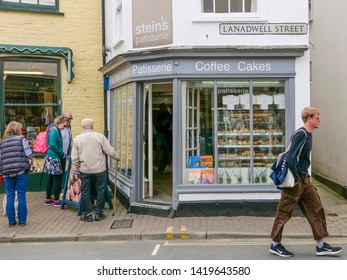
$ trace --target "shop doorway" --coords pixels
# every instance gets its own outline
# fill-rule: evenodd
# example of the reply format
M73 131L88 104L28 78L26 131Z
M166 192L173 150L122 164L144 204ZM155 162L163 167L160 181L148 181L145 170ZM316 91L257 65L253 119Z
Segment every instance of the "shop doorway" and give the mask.
M166 203L171 204L172 200L172 176L173 172L172 159L172 151L173 147L172 142L172 106L173 102L172 93L172 83L149 83L144 85L144 121L143 142L145 154L144 161L143 200L147 202Z

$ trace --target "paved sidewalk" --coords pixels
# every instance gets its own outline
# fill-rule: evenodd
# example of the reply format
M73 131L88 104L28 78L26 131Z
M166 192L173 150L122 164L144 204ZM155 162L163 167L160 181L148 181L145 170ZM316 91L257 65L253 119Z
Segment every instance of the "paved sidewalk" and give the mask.
M28 216L27 225L23 227L17 225L10 228L6 216L3 216L2 206L0 212L0 242L25 242L48 241L82 241L105 240L156 240L184 238L199 239L253 238L260 237L269 237L274 217L239 216L233 217L183 217L167 218L133 214L128 214L125 208L118 201L114 217L112 210L105 209L106 219L101 221L89 223L80 221L77 215L77 208L67 205L64 211L57 207L43 205L45 192L28 192L27 196L28 206ZM327 217L328 229L331 237L347 237L347 201L325 186L316 181ZM311 230L306 219L302 217L293 217L287 224L284 231L284 238L312 238ZM110 228L117 223L121 226L117 228ZM0 195L1 202L4 195Z

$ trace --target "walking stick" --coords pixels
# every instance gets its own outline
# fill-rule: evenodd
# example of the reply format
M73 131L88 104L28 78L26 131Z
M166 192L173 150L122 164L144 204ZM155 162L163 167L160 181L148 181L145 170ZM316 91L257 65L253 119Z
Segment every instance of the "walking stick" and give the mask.
M114 186L113 202L113 212L112 216L114 216L116 207L116 192L117 186L116 184L117 180L118 166L118 162L120 161L116 160L115 171Z

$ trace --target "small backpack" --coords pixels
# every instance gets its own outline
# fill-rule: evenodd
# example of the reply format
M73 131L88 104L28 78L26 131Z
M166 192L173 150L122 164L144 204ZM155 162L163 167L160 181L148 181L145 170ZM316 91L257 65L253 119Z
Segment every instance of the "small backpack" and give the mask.
M49 147L47 144L48 133L51 128L47 127L48 128L44 131L39 133L36 138L33 144L33 151L37 153L44 154L46 153ZM52 128L56 129L55 127Z

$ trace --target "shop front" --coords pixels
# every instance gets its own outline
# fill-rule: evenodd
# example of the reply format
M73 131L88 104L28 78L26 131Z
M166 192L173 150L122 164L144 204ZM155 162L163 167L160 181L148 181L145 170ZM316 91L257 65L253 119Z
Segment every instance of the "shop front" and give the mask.
M0 44L0 50L0 133L3 134L7 125L10 121L16 121L22 124L22 133L26 138L31 148L37 135L41 132L45 130L47 126L53 122L54 118L60 114L62 105L61 99L62 71L70 83L74 76L72 69L72 52L70 48L46 47L23 45L14 45ZM41 174L30 174L28 181L28 190L32 191L36 191L40 190L40 186ZM65 60L67 67L67 73L61 67L61 60ZM4 192L5 188L1 188L0 193ZM39 159L41 155L36 155Z
M267 212L272 214L279 198L279 194L269 177L271 167L277 155L284 151L288 138L295 127L295 104L298 97L295 91L296 85L296 69L300 68L297 58L304 56L305 49L285 50L270 52L257 51L235 52L202 50L194 52L159 51L143 54L126 54L107 64L101 71L109 81L109 118L110 140L121 157L117 180L117 188L122 201L127 205L130 212L165 215L169 216L210 215L225 214L229 215L252 214L260 209L265 216ZM173 120L167 133L168 151L158 149L158 132L157 124L163 103ZM157 162L165 156L166 162L165 168L161 173L157 169ZM113 175L115 171L110 168L110 181L114 180Z

